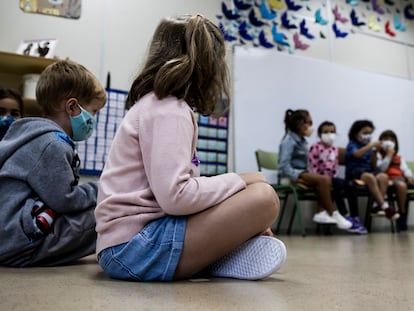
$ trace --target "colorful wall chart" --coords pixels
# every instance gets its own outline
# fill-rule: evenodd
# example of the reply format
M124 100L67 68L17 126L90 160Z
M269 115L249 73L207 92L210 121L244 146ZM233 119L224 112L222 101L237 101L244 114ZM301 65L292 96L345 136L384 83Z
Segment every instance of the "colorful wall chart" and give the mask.
M81 162L81 174L99 176L103 169L113 139L117 129L126 113L125 104L127 92L122 90L107 89L107 102L103 109L96 114L97 126L96 130L88 140L77 143L77 149ZM196 113L195 117L198 123L199 131L197 151L200 162L200 172L202 176L208 176L227 173L228 126L228 117L224 116L219 118L206 117Z
M219 26L226 40L236 45L246 45L271 49L293 53L297 50L305 50L310 49L316 40L324 40L330 37L337 39L344 39L355 33L366 33L389 39L400 43L414 45L414 0L314 0L230 0L221 2L221 12L217 15Z

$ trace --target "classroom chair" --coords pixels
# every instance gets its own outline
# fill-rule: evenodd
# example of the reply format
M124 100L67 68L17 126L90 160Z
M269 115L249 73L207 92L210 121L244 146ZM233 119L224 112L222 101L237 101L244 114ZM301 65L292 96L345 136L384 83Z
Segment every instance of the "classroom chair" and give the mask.
M294 219L297 212L300 229L302 236L306 236L306 232L302 217L302 210L300 205L300 201L317 201L317 195L313 189L301 184L282 184L281 185L279 175L276 183L272 183L271 185L278 194L279 198L283 202L275 231L275 233L279 233L281 224L286 210L288 198L292 196L294 205L286 234L290 235ZM278 153L257 149L255 152L256 160L259 172L266 168L266 170L273 171L277 173L278 169Z

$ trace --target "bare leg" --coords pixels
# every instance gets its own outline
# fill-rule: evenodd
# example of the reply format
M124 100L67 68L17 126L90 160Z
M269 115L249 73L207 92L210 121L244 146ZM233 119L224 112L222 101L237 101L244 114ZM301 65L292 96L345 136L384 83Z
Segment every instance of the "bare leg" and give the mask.
M382 206L385 200L384 201L384 196L381 191L378 185L376 177L373 174L369 173L363 173L361 176L361 180L365 182L370 192L373 196L375 201L377 202L379 206Z
M406 202L407 188L407 184L403 181L397 181L395 184L396 191L397 197L397 201L399 212L405 214L406 212Z
M375 176L377 180L378 185L381 193L384 198L385 198L386 193L388 188L388 176L384 173L380 173Z
M311 186L316 187L318 193L320 206L325 210L326 210L330 216L335 210L332 200L331 194L332 184L331 177L319 174L313 173L305 172L300 175L300 180L304 182L307 185Z
M277 195L273 188L266 183L254 183L221 203L200 213L190 216L188 219L184 244L183 252L175 273L175 279L187 278L192 276L199 272L252 237L262 233L273 224L276 219L279 212L280 203Z

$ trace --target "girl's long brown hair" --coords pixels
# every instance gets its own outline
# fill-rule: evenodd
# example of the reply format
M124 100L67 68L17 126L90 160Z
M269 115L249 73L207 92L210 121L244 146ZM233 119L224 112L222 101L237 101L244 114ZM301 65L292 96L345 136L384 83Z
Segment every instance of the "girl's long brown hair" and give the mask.
M228 110L228 104L230 100L228 70L225 60L225 43L219 28L207 19L200 15L184 16L174 19L165 19L161 21L156 30L153 37L146 62L142 71L134 81L128 95L126 104L127 110L138 100L148 93L153 91L160 100L171 95L185 100L190 107L204 115L219 115ZM217 111L217 107L221 107L221 111Z

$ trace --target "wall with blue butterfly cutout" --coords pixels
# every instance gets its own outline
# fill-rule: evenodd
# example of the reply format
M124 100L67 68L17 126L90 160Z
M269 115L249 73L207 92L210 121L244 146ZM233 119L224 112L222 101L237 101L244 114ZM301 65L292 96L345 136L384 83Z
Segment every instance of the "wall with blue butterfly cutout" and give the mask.
M344 40L357 33L369 35L414 47L414 0L314 0L230 0L221 2L221 12L217 16L219 26L226 40L234 45L243 45L273 49L294 53L299 51L306 52L328 40L326 39Z

